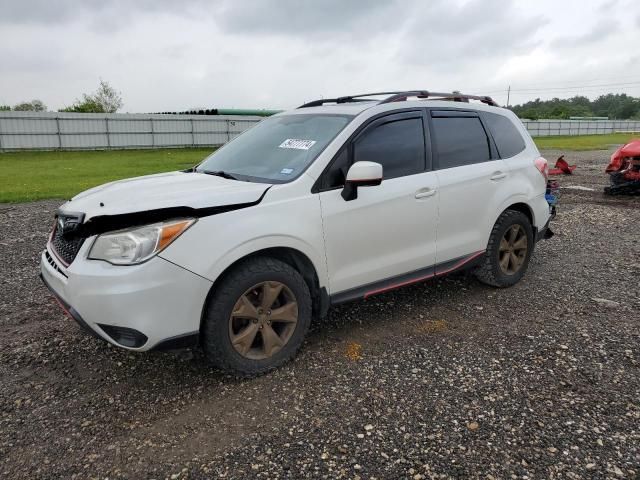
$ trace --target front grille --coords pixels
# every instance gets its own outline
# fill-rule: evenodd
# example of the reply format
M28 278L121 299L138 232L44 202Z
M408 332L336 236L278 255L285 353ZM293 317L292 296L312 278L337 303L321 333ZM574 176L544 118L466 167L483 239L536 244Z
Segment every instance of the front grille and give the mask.
M85 239L77 236L63 235L61 228L56 223L51 239L51 244L54 251L61 261L63 261L67 266L71 264L75 258Z
M45 252L45 257L47 261L57 272L66 277L67 277L67 275L59 266L55 260L49 253L46 249Z

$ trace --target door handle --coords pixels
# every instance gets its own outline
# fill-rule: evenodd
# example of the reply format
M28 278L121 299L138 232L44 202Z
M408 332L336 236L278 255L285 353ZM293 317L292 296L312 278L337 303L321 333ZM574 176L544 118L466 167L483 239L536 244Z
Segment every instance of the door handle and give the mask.
M438 190L434 189L427 188L423 189L422 189L417 192L416 191L415 198L418 199L427 198L432 196L436 194Z
M504 178L508 175L507 174L499 171L497 172L496 172L489 178L493 181L496 181Z

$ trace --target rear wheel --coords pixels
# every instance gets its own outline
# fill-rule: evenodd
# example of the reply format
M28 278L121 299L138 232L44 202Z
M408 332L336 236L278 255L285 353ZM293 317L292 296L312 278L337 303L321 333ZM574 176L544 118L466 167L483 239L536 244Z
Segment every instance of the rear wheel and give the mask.
M492 230L487 249L482 263L477 269L475 273L478 279L484 283L498 287L506 287L514 285L523 277L527 269L534 246L533 228L527 216L520 211L506 210L498 219Z
M209 300L202 329L203 347L208 358L214 365L226 372L241 376L257 375L278 367L294 356L304 339L310 323L312 309L309 289L301 275L288 264L272 258L260 257L245 261L226 276Z

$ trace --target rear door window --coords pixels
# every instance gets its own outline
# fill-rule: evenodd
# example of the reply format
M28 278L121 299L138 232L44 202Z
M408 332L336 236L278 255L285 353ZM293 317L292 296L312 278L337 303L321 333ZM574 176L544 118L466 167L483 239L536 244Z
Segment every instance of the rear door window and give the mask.
M446 116L432 117L432 138L437 156L439 169L451 168L489 161L491 157L488 137L479 118L475 116L464 117L460 116L444 117Z
M482 116L492 136L497 148L499 154L501 158L509 158L514 156L521 152L525 149L525 143L519 131L509 118L498 114L483 112Z

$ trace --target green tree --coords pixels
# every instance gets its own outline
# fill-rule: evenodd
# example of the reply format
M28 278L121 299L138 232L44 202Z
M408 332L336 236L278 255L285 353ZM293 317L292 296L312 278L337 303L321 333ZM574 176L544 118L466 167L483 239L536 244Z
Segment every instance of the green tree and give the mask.
M640 110L640 99L636 99L632 97L626 97L614 107L613 113L615 118L622 118L626 119L634 117Z
M0 105L0 111L10 111L11 109L11 107L7 105Z
M543 101L538 99L519 105L510 107L520 118L539 119L551 118L566 119L575 116L581 116L585 117L596 116L608 117L612 119L622 119L637 118L640 114L640 98L636 98L623 94L605 94L592 101L583 96L578 96L568 99L555 98Z
M83 100L78 100L72 105L59 110L61 112L67 112L90 113L106 113L103 106L85 94Z
M101 79L97 90L91 94L83 94L82 100L76 100L74 104L59 110L65 112L98 113L115 113L123 106L123 102L120 93L113 88L105 81Z
M40 99L35 99L29 102L22 102L14 106L13 109L15 111L33 111L40 112L48 110L46 106Z

